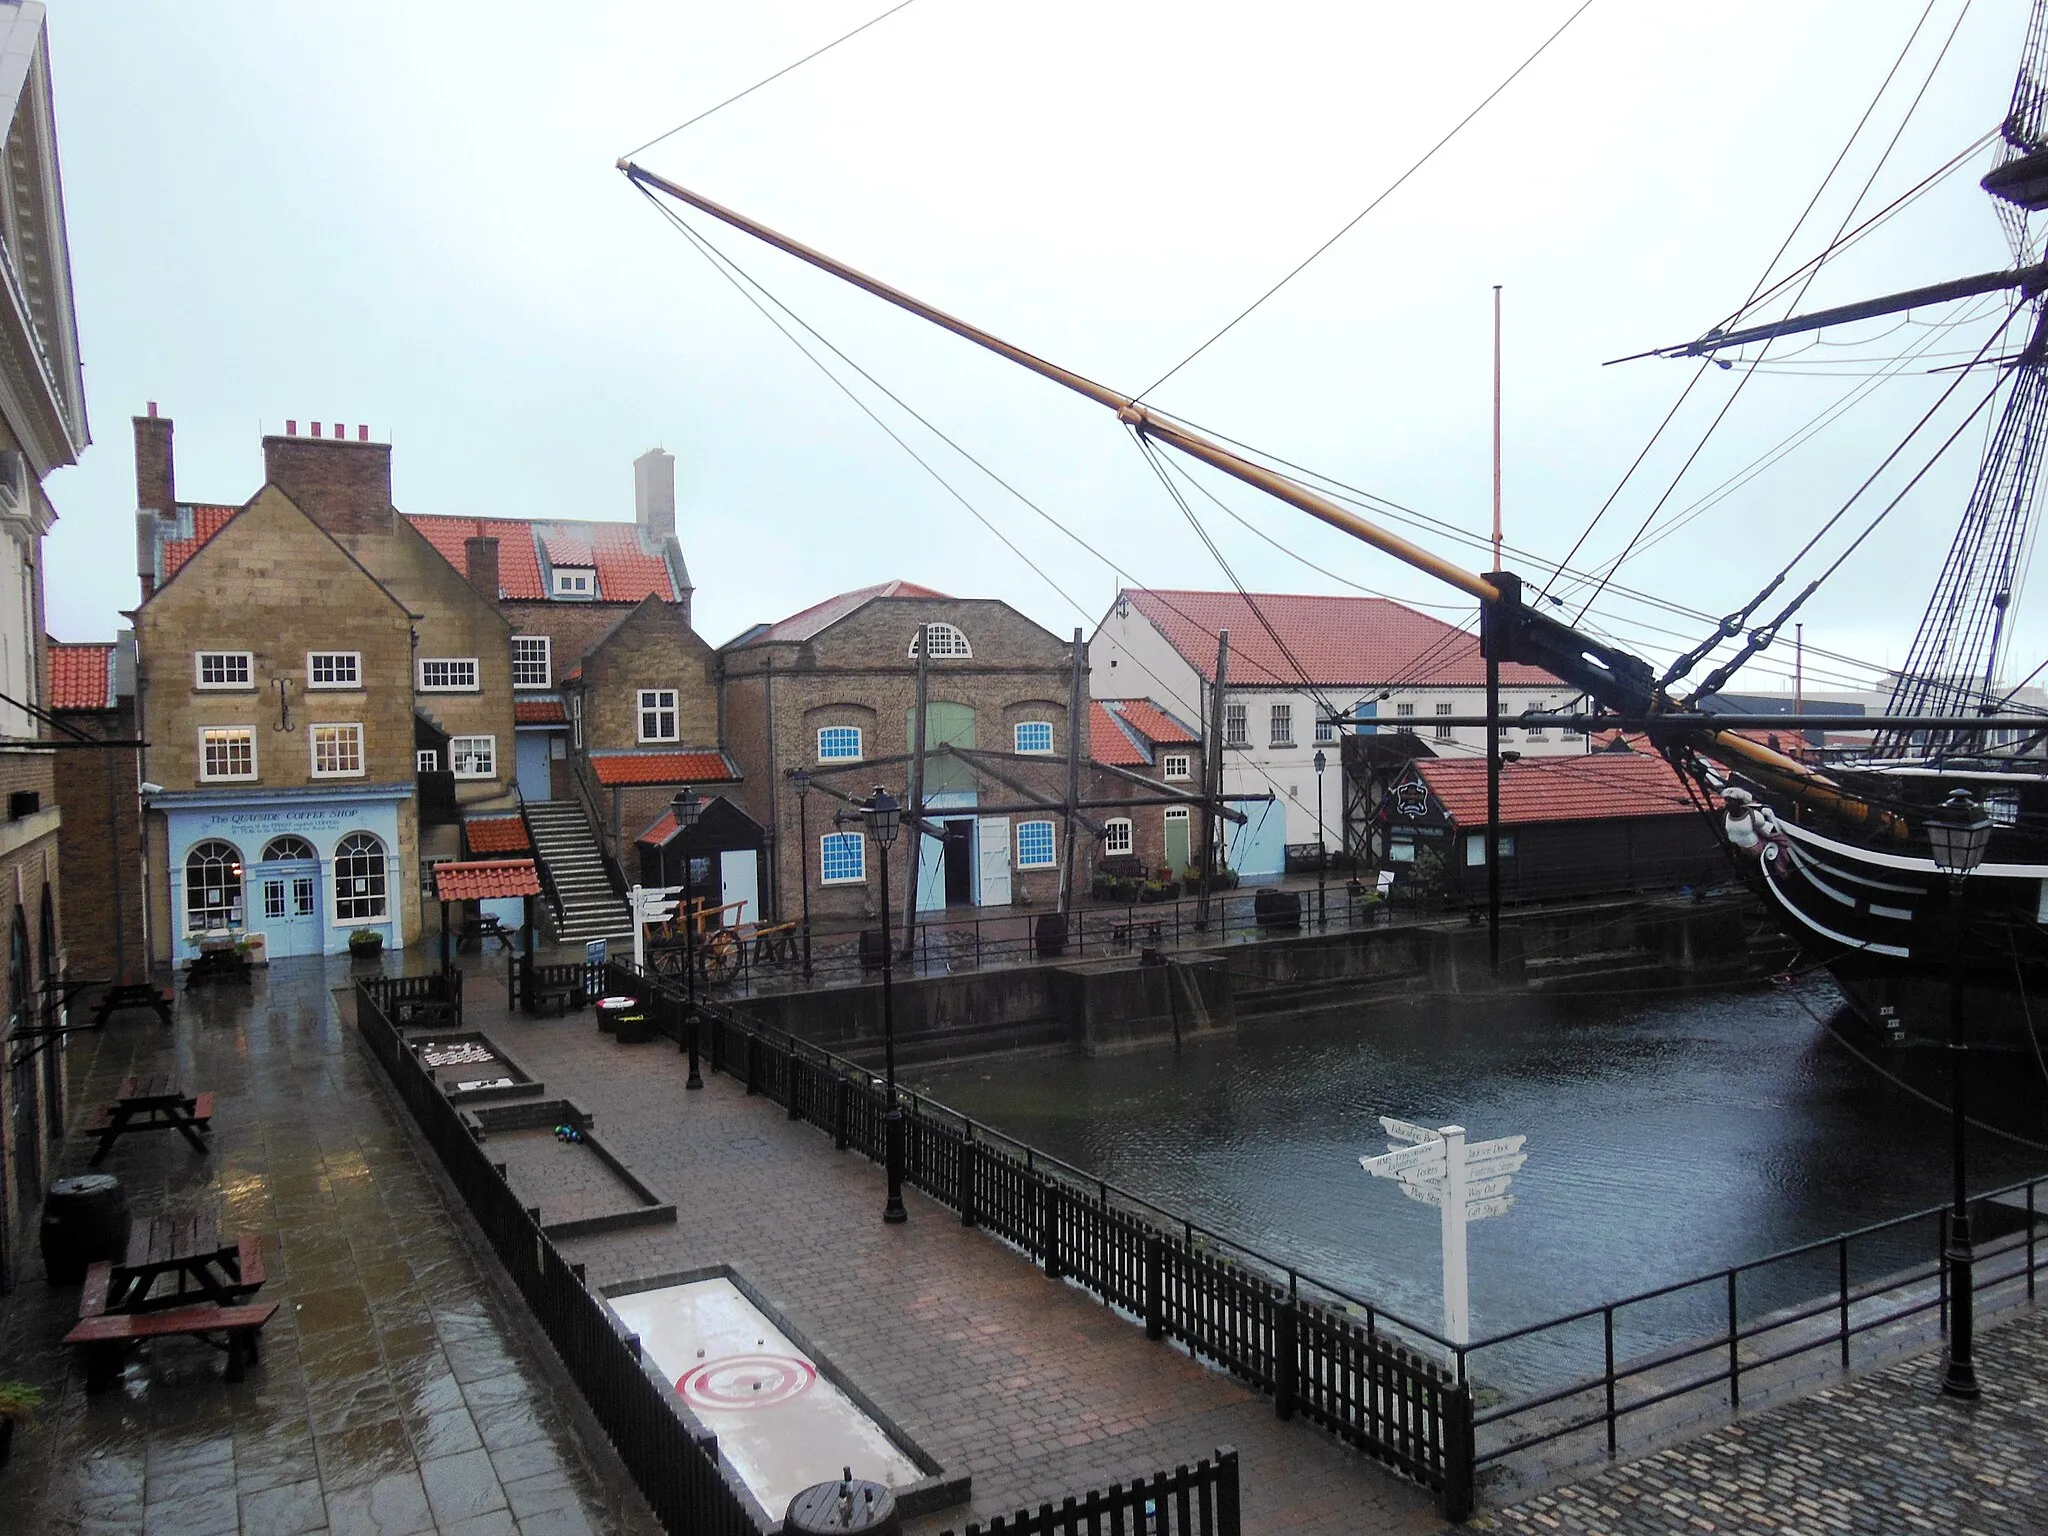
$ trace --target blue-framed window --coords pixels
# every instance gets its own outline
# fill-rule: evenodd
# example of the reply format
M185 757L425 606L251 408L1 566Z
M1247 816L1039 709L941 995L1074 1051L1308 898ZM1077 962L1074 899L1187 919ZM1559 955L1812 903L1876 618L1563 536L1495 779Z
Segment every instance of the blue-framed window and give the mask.
M1015 829L1017 868L1024 869L1052 867L1055 863L1054 823L1048 819L1018 822Z
M1014 751L1019 754L1043 753L1050 754L1053 750L1053 731L1050 722L1021 722L1014 727Z
M820 761L857 760L862 757L861 728L854 726L828 726L818 731L818 757Z
M821 838L821 883L826 884L858 882L865 879L865 836L858 832L830 833Z

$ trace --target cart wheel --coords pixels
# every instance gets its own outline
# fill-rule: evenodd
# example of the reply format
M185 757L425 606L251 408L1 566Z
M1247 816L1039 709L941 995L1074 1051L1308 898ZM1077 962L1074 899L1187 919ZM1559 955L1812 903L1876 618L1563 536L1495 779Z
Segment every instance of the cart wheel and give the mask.
M703 977L710 985L724 985L736 978L741 968L742 958L739 942L729 930L718 930L708 936L701 947Z
M653 951L649 956L650 968L658 974L680 978L686 973L683 950L671 948L664 948Z

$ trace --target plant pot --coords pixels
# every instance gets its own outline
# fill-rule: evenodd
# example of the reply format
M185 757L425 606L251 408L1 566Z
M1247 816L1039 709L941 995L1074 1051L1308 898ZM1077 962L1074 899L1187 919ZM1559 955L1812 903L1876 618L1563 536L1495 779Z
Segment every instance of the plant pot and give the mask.
M348 946L351 960L374 960L381 956L384 941L380 935L366 941L351 940Z

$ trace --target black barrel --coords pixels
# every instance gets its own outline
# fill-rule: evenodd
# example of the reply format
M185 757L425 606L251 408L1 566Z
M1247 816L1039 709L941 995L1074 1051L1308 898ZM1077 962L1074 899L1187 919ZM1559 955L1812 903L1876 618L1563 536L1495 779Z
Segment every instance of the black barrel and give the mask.
M102 1260L118 1261L125 1258L130 1228L130 1214L124 1190L116 1177L99 1172L56 1180L48 1189L41 1223L40 1244L49 1284L81 1283L90 1263Z
M1275 888L1261 888L1254 894L1254 912L1259 927L1297 931L1301 928L1302 901L1300 892Z
M823 1483L802 1490L789 1502L782 1530L786 1536L842 1536L853 1531L868 1536L899 1536L903 1522L890 1489L880 1483L852 1478L849 1469L842 1481Z
M1037 953L1041 958L1052 958L1062 956L1066 950L1069 934L1068 915L1063 912L1049 912L1038 916L1035 926L1035 937Z

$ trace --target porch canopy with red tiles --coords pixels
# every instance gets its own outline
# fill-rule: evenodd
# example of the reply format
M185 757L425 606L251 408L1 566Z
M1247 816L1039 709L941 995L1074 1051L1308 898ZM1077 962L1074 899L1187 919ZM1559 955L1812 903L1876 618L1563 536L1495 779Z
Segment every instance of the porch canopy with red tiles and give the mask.
M443 902L473 901L528 897L542 894L539 878L533 859L516 860L448 862L437 865L434 870L437 899Z

